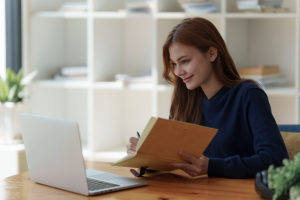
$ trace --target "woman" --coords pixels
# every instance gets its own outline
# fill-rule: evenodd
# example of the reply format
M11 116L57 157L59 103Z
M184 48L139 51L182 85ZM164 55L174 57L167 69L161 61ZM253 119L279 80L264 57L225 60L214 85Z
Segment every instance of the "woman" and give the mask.
M215 26L207 20L202 18L193 18L184 20L171 31L163 47L164 77L168 82L174 85L174 89L170 111L170 119L194 123L219 129L215 137L200 158L183 152L178 153L187 163L169 163L175 169L181 169L192 176L206 174L210 176L236 178L247 178L254 177L257 172L267 168L270 164L281 165L283 158L288 158L287 151L274 118L265 92L252 81L241 79L234 63L221 36ZM138 138L130 138L127 153L134 153Z

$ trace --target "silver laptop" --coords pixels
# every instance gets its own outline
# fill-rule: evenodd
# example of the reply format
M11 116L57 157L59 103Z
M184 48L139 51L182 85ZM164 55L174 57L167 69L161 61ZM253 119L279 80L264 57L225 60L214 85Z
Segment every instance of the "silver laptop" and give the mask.
M46 185L77 193L85 195L93 195L115 191L141 186L148 185L145 181L139 180L135 178L124 177L106 172L94 170L85 170L84 159L83 159L79 132L78 123L71 121L51 118L28 114L21 114L21 130L23 137L27 159L29 174L32 181Z

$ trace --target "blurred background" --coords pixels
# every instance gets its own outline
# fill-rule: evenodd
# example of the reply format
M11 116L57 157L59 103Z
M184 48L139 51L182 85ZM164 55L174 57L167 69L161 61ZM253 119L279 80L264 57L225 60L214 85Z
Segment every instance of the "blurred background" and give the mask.
M162 47L167 35L171 29L185 18L198 16L206 18L215 24L224 39L241 75L246 78L251 78L259 82L268 95L274 115L278 124L297 124L300 120L299 98L300 93L299 50L300 5L299 0L148 0L4 0L0 2L0 72L1 76L0 93L0 159L1 157L0 177L4 177L27 170L26 161L19 123L19 115L24 112L77 121L79 123L84 156L86 160L115 161L125 155L126 144L130 136L135 136L137 130L141 132L152 115L168 119L172 87L163 80Z

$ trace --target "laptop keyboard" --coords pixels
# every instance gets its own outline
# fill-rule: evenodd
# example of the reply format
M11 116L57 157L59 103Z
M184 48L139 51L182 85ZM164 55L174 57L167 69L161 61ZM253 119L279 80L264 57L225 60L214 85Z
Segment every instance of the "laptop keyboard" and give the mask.
M115 184L102 181L98 180L90 179L88 177L87 181L88 183L88 187L90 191L98 190L101 189L105 189L115 187L120 185Z

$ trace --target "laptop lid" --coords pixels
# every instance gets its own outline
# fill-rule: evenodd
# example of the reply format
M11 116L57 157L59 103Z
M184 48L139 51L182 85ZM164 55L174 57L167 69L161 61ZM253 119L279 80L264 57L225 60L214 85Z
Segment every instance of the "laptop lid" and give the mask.
M28 114L21 114L21 130L23 135L30 178L35 182L66 190L85 195L89 194L85 170L84 161L82 156L82 152L79 131L77 122L44 117Z

